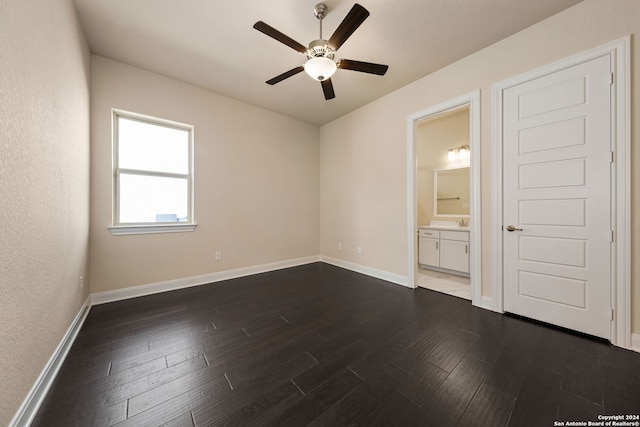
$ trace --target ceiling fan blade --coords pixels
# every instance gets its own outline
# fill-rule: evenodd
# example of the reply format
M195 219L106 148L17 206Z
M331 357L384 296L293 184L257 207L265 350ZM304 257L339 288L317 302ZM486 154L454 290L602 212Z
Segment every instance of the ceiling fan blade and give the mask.
M288 71L269 80L265 83L272 85L276 85L275 84L280 82L301 72L304 70L304 66L299 66Z
M362 6L356 3L335 31L329 40L328 45L336 52L342 45L361 24L366 20L370 13Z
M337 68L343 69L362 72L379 75L384 75L388 69L388 65L377 64L373 63L359 61L346 59L340 59L337 64Z
M301 53L305 53L307 49L306 47L294 40L272 27L262 21L259 21L254 24L253 28L278 41L284 44Z
M335 94L332 83L330 78L325 80L321 81L321 83L325 98L325 100L329 100L335 98Z

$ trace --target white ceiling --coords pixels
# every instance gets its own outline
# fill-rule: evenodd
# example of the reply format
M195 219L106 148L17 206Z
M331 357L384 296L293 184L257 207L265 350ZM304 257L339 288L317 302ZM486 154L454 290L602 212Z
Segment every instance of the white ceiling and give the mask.
M261 20L304 45L318 38L319 27L313 9L318 0L236 0L230 1L193 0L74 0L91 51L96 54L181 80L212 91L318 125L324 124L569 7L582 0L358 0L371 14L337 52L336 58L352 59L389 65L389 71L383 77L340 69L332 78L336 99L325 101L320 83L301 73L273 86L265 84L266 80L304 63L303 55L252 28L254 23ZM330 10L323 24L323 36L327 40L354 4L354 0L324 0Z

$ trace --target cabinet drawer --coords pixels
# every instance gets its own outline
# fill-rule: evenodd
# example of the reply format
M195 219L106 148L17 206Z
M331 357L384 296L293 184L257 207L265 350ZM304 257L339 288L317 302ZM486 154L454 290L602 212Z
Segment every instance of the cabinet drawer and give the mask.
M419 235L420 237L424 237L439 238L440 236L440 232L439 230L419 229Z
M442 239L460 241L468 242L469 240L469 232L467 231L440 231L440 239Z

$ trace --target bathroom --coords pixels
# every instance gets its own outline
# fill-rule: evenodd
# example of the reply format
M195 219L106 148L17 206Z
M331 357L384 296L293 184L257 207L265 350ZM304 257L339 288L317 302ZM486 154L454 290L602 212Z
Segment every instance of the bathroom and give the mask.
M469 263L471 247L469 243L471 194L470 175L470 112L469 105L465 105L424 119L417 123L415 139L416 168L418 253L417 286L471 300L470 273Z

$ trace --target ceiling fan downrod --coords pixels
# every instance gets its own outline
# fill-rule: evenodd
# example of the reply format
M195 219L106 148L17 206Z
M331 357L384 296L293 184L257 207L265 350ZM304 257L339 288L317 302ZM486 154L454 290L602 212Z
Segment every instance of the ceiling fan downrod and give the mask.
M324 18L325 18L329 8L323 3L318 3L314 8L314 15L319 19L319 39L310 42L306 53L308 59L323 57L333 60L335 51L328 46L328 41L323 39L322 24Z
M320 30L319 35L319 39L323 40L322 33L322 22L324 18L325 18L328 11L328 7L323 3L318 3L314 8L314 14L320 22L319 23L319 28Z

